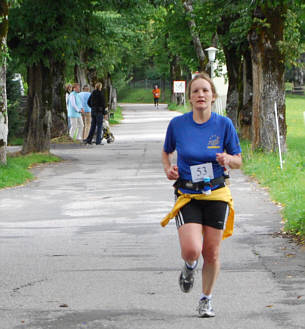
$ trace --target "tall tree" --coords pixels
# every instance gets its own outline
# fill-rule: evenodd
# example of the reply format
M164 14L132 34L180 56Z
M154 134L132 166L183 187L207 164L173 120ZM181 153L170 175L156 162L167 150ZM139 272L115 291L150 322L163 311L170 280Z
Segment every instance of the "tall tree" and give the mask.
M275 151L277 148L277 135L274 106L276 102L278 114L282 150L286 150L286 136L285 101L284 76L285 64L285 59L279 45L279 41L283 41L284 33L285 20L287 12L287 6L284 0L280 0L272 3L268 1L259 1L253 12L253 23L249 35L252 56L253 90L252 136L252 144L254 148L260 148L266 151Z
M83 11L82 1L76 1L68 0L63 3L49 0L43 0L39 2L32 0L23 0L19 6L11 10L10 14L13 24L9 32L10 36L9 45L12 50L13 55L18 57L27 66L28 97L27 120L25 130L25 135L22 153L49 151L50 143L52 122L55 123L55 118L60 121L64 122L66 115L63 86L64 82L64 70L66 61L70 59L77 44L77 17L81 17L82 9Z
M6 85L6 68L7 46L7 41L6 43L8 28L8 1L2 0L0 2L0 164L6 164L7 159L6 156L7 139L8 131L8 121L7 108Z

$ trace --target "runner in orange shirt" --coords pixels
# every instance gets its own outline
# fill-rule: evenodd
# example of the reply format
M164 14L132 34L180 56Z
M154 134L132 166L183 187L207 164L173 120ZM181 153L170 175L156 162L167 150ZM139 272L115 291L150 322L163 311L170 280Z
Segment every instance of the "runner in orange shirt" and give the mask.
M152 91L154 98L154 103L155 107L157 107L158 109L159 104L160 92L160 88L159 90L158 85L155 85L153 91Z

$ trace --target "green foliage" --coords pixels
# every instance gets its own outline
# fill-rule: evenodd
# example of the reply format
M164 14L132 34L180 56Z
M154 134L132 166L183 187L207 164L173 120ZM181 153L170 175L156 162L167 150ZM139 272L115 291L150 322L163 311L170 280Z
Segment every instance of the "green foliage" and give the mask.
M305 237L305 213L304 206L305 184L305 148L304 121L303 114L305 101L304 97L292 96L287 96L286 100L287 106L287 123L288 125L287 138L288 151L283 156L283 170L280 169L279 157L277 153L252 152L250 143L246 142L242 142L243 158L243 172L256 178L263 186L268 187L269 192L273 200L280 203L284 206L283 211L283 216L285 220L285 229L292 233L301 235Z
M50 154L41 154L38 153L34 154L30 154L26 156L22 156L12 157L8 154L7 161L7 165L0 165L0 188L10 187L23 184L30 180L34 178L33 174L29 170L29 168L36 164L40 163L57 162L61 160L59 158Z
M305 38L303 33L305 33L305 29L303 25L305 24L305 5L303 5L303 9L297 12L292 11L291 9L287 11L287 13L285 25L284 40L279 42L279 47L284 55L286 59L286 63L288 67L295 66L299 66L298 60L301 54L305 52Z
M32 65L41 61L46 66L50 66L50 60L55 61L61 61L65 58L72 58L73 52L77 47L78 40L75 28L77 25L77 18L82 12L82 7L78 1L67 0L63 3L57 1L43 0L38 2L34 0L23 0L18 7L11 8L9 13L10 21L10 27L8 37L9 46L15 55L22 59L27 66Z
M87 50L87 61L88 67L97 71L100 77L104 77L109 73L111 74L115 85L123 85L124 81L128 79L135 65L139 66L146 61L149 56L150 42L150 36L149 29L151 16L154 9L147 1L142 0L135 2L133 7L129 1L123 1L95 2L95 5L85 20L86 26L81 40L81 48Z

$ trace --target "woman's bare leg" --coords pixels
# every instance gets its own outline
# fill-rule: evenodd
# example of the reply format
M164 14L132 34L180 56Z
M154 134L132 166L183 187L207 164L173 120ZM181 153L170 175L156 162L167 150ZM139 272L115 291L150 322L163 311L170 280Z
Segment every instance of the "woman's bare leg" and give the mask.
M204 264L202 270L202 292L207 296L211 295L214 286L220 269L219 255L222 238L223 231L209 226L203 226L203 233L204 240L203 244L202 253L204 260Z

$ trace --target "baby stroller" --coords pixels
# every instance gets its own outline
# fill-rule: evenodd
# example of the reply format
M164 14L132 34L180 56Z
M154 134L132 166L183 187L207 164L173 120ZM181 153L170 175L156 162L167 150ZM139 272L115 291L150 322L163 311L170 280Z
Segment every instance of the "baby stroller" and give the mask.
M110 143L114 142L115 139L114 136L110 130L110 125L108 120L106 119L104 119L103 124L103 139L104 137L107 141L107 143Z

